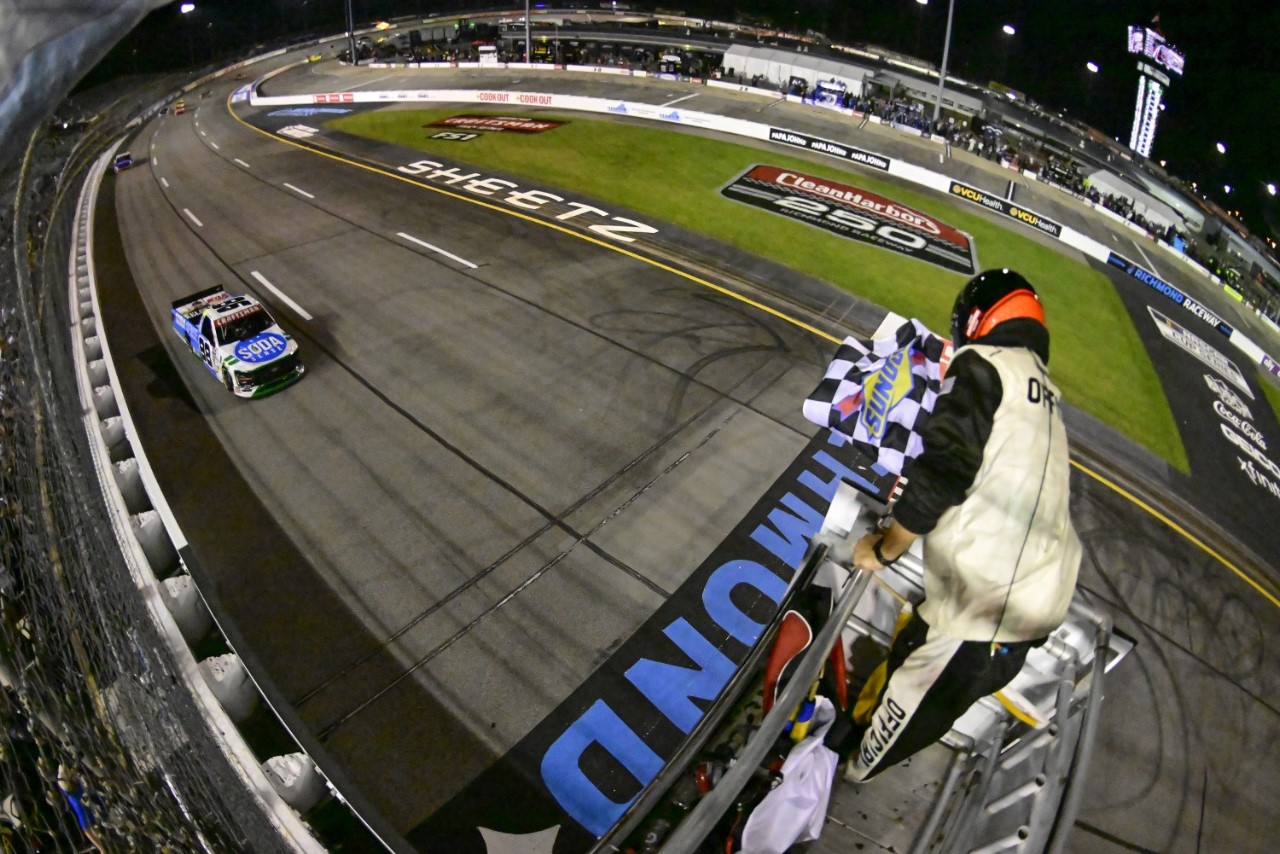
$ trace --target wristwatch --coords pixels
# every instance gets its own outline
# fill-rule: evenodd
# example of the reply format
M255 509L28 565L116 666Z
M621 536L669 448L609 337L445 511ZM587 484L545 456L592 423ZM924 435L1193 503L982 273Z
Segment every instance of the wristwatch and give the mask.
M876 541L872 547L872 552L877 562L884 566L891 566L898 558L889 559L884 556L881 550L881 546L884 540L883 536Z

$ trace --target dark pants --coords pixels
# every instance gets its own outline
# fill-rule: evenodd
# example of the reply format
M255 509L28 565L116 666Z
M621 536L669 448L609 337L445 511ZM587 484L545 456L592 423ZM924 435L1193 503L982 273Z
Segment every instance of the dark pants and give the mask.
M887 675L851 763L849 776L863 781L902 761L942 738L956 721L974 702L1005 687L1020 671L1030 648L1042 644L1044 639L1000 644L952 639L935 632L916 614L897 634L886 663Z

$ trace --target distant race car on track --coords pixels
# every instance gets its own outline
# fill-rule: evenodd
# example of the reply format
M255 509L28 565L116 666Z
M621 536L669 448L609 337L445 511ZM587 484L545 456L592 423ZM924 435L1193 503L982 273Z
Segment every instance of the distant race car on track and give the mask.
M216 378L238 397L254 398L266 396L298 380L306 370L297 355L298 345L276 322L263 305L249 295L232 296L219 285L174 301L172 305L172 325L176 332Z
M114 172L118 173L127 169L133 165L133 161L130 152L125 151L116 155L113 164L113 168Z
M174 115L181 115L185 113L187 109L185 101L177 101L174 105Z

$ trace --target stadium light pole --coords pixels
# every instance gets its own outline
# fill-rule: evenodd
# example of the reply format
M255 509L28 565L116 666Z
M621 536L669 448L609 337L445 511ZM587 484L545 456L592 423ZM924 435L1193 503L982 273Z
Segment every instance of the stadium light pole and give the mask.
M354 31L354 23L353 0L346 0L347 26L347 32L352 66L358 66L358 56Z
M179 11L186 21L185 29L187 30L189 53L189 64L195 66L194 53L194 37L192 27L194 26L187 17L196 10L195 4L190 2L184 2L179 7Z
M917 7L917 12L915 32L914 55L918 57L921 53L921 44L922 24L924 17L924 9L928 4L928 0L915 0Z
M944 90L952 30L955 0L949 0L947 20L944 42L944 50L939 73L939 80L936 94L933 118L935 124L940 120L942 95Z
M1005 24L1001 28L1005 38L1001 40L1000 57L1000 82L1004 84L1004 79L1007 75L1007 61L1011 39L1017 32L1016 28L1009 24Z
M1100 71L1099 65L1093 61L1087 61L1085 65L1086 72L1084 81L1085 85L1085 96L1083 116L1084 120L1088 123L1090 115L1094 93L1095 81Z

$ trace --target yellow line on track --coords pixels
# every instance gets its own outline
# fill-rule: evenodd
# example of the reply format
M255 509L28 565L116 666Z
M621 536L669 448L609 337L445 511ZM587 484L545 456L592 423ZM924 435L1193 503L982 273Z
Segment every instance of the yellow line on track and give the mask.
M548 228L658 268L746 304L833 343L839 343L841 339L778 310L724 287L629 250L621 246L539 218L473 197L414 180L404 175L347 158L331 152L285 139L247 123L232 111L228 97L227 109L231 116L243 126L278 142L352 166L457 200L520 219L535 225Z
M1102 475L1072 459L1072 465L1131 502L1182 536L1187 540L1230 570L1272 604L1280 608L1280 600L1225 557L1174 521L1144 501Z
M228 95L226 106L228 113L242 126L280 143L382 176L391 178L444 196L529 222L593 244L665 271L743 303L833 343L839 343L842 339L780 311L727 288L617 245L563 226L489 202L418 181L392 171L347 158L331 151L298 143L252 125L240 118L233 109ZM1070 464L1114 491L1170 528L1222 564L1276 607L1280 607L1280 600L1230 561L1178 524L1139 498L1099 473L1072 459Z

